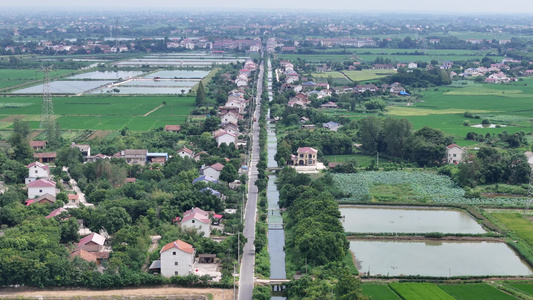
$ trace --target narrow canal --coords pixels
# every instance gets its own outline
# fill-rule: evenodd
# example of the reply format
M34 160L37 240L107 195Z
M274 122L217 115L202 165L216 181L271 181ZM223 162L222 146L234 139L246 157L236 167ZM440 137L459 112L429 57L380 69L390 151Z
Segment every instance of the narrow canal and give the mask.
M270 257L270 279L286 279L285 262L285 254L284 250L285 240L284 230L282 225L283 221L278 203L279 199L279 192L275 184L276 176L270 174L267 188L268 210L268 223L269 227L268 234L268 249ZM268 121L268 132L267 145L268 155L267 168L273 168L277 167L277 163L274 159L277 149L276 125ZM272 70L270 60L268 60L268 83L269 101L272 101ZM281 300L287 298L279 295L274 293L271 300ZM267 119L270 120L270 111L269 109Z

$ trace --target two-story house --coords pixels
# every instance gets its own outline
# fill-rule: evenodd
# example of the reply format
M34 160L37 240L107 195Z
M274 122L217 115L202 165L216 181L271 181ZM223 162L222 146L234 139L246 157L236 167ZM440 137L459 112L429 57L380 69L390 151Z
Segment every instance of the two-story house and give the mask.
M310 147L300 147L297 151L297 155L292 155L291 157L291 161L292 165L297 166L315 166L317 162L317 158L318 150L315 149Z
M26 166L28 169L28 175L25 179L25 184L28 184L39 179L51 179L50 174L50 170L48 166L38 162L34 162Z

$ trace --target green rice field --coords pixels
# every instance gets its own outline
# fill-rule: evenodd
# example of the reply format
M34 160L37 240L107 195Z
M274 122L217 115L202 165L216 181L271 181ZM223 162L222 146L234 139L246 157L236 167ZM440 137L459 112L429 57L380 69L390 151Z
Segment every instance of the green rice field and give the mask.
M420 62L429 62L436 59L438 62L449 61L469 61L480 60L487 55L491 55L491 58L496 61L501 61L504 57L498 56L496 52L473 50L459 50L455 49L451 50L445 49L393 49L371 48L347 48L345 54L338 54L344 49L337 48L319 51L321 53L307 54L280 54L276 57L283 59L295 60L298 58L314 63L333 61L356 60L364 62L370 62L375 61L377 57L381 57L389 59L393 62L397 63ZM416 55L412 54L416 51L420 52Z
M368 296L373 300L386 300L403 299L407 300L426 299L445 299L468 300L484 300L488 299L495 300L512 300L516 298L490 285L481 283L471 284L457 284L453 285L447 284L441 284L437 285L429 283L393 283L389 284L362 284L363 293ZM508 285L531 295L533 295L533 284L508 284Z
M395 292L391 290L387 284L384 285L380 284L363 284L362 287L363 293L368 296L373 300L390 300L401 299Z
M499 290L496 288L487 284L473 284L451 285L444 285L442 284L438 286L446 292L458 300L483 300L487 299L496 300L512 300L516 299L516 298Z
M504 226L513 231L517 234L529 244L533 246L533 225L531 221L523 216L522 213L491 213L492 216L496 218L499 222L503 223Z
M533 284L521 283L510 283L506 285L519 290L523 292L532 296L533 296Z
M454 298L448 294L436 285L429 283L391 283L389 285L392 290L399 294L402 299L411 300L425 300L430 299L449 300L447 299L453 300Z
M131 130L146 130L170 124L179 124L185 121L194 107L194 97L131 96L81 96L79 97L57 97L53 98L55 116L57 121L61 124L62 129L83 129L106 130L115 130L127 127ZM15 119L29 121L32 129L37 129L39 125L42 97L1 97L0 102L0 128L10 128Z
M530 129L529 119L533 114L533 80L527 79L519 82L505 85L495 85L485 84L477 86L457 87L443 87L425 90L419 93L423 95L422 102L417 102L412 106L389 106L387 115L410 119L414 129L419 129L425 126L441 129L445 133L454 137L459 145L465 146L476 143L464 140L466 134L470 131L485 135L487 132L497 134L505 131L512 133L523 130L529 133ZM506 125L508 127L494 128L476 128L463 126L464 120L469 120L472 125L481 123L483 118L489 119L492 123ZM466 119L463 114L466 110L482 117L479 119Z

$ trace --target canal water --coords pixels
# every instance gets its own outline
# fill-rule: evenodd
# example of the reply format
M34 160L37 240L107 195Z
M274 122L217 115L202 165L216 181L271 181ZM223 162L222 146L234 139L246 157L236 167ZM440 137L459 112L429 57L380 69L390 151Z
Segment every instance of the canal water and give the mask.
M427 233L434 232L449 233L472 234L481 234L487 232L473 218L463 211L450 209L390 207L364 206L339 206L340 214L345 217L342 220L346 232L370 233Z
M268 250L270 257L270 279L286 279L284 245L285 247L285 237L282 225L283 221L279 208L279 192L275 184L276 176L270 174L267 187L268 213L268 222L269 226L268 235ZM277 149L277 141L275 124L271 124L268 120L267 129L268 134L267 139L267 147L268 153L267 168L273 168L278 167L277 163L274 159ZM268 62L268 81L269 101L272 101L272 93L270 92L272 87L272 72L270 60ZM283 300L287 298L274 293L271 298L273 300ZM267 119L270 119L270 109L268 112Z

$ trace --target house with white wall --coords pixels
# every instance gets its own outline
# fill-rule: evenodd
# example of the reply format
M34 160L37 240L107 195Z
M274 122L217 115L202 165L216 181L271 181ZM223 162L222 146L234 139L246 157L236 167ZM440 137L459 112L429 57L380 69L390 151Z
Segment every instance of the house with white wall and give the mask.
M451 144L447 146L446 151L446 162L456 164L460 163L463 159L464 151L465 148L459 146L455 144Z
M48 166L43 164L39 162L35 162L26 166L28 169L28 175L25 179L25 184L28 184L39 179L51 179L50 174L50 170Z
M216 135L215 136L218 146L219 146L224 143L228 145L232 144L233 142L236 147L237 143L237 135L223 130Z
M28 198L31 199L41 196L45 194L49 194L55 197L56 195L56 182L46 179L39 179L29 183L27 186L28 194Z
M208 166L203 166L200 170L200 174L209 176L217 180L218 180L221 172L224 167L224 165L220 163L215 163L215 164Z
M238 123L239 115L232 112L227 112L221 116L221 123L225 123L230 122L237 124Z
M187 157L191 159L194 157L194 152L191 150L185 147L182 147L184 148L178 150L177 152L179 156L183 158Z
M183 218L180 224L182 228L186 230L189 229L196 229L198 233L203 233L203 237L210 237L211 228L210 225L209 213L196 207L189 210L184 213Z
M161 275L165 277L178 276L186 276L192 273L193 269L194 259L196 252L194 248L189 244L180 240L176 240L166 245L160 250L160 258L159 262ZM157 262L156 260L152 265Z

